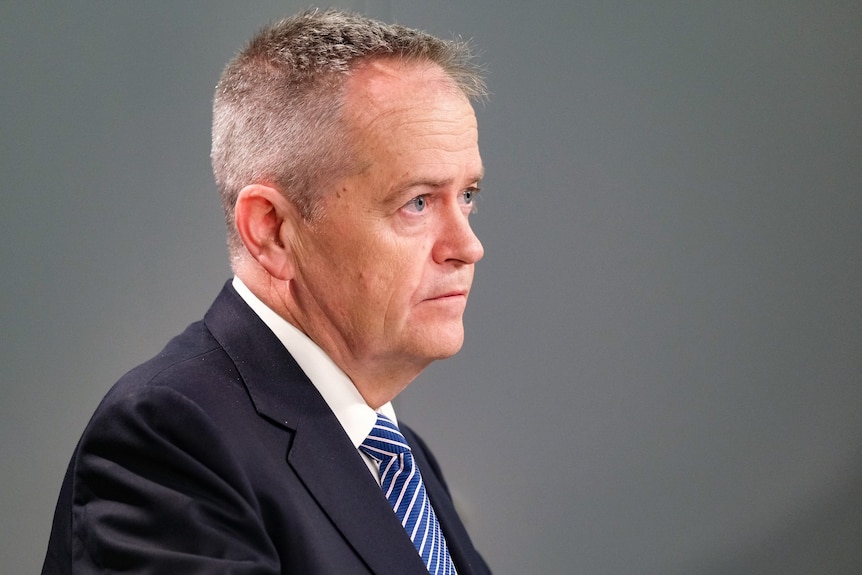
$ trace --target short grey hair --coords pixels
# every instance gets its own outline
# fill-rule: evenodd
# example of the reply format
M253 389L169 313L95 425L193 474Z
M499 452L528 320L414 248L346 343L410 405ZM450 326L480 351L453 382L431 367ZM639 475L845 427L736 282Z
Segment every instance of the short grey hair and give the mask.
M233 259L242 252L242 243L236 231L234 209L239 192L247 185L258 183L274 185L293 203L304 218L312 220L317 216L322 194L335 180L351 173L360 157L347 134L343 110L345 81L361 62L375 58L394 57L407 61L428 62L438 65L469 99L483 99L487 94L482 72L468 42L441 40L422 31L376 21L355 14L333 10L309 10L265 27L228 63L221 76L214 95L211 157L216 184L220 192L228 228L228 246Z

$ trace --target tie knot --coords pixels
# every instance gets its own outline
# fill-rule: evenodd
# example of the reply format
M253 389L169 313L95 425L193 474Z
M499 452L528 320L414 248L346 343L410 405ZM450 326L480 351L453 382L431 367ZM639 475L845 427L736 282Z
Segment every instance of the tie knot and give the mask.
M410 448L396 424L383 414L378 414L377 421L368 436L360 447L365 453L379 461L399 456L400 454L410 452Z

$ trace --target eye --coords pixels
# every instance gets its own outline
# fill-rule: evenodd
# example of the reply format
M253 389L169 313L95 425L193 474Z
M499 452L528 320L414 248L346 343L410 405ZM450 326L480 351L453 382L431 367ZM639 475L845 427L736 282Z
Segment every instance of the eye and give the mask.
M462 193L462 201L464 205L469 206L475 210L475 203L477 195L481 190L477 187L465 189Z
M424 211L427 206L427 199L425 195L421 195L414 198L407 203L404 207L410 211L417 213Z

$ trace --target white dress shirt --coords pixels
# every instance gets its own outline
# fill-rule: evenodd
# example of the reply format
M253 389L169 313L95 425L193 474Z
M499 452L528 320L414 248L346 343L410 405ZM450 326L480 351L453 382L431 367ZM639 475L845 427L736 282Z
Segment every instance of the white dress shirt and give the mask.
M365 461L371 473L379 483L379 471L377 462L358 449L362 442L366 439L377 419L377 412L368 406L350 379L315 342L257 298L236 275L231 283L240 296L272 331L293 357L329 406L344 430ZM397 423L397 419L391 403L387 403L377 410Z

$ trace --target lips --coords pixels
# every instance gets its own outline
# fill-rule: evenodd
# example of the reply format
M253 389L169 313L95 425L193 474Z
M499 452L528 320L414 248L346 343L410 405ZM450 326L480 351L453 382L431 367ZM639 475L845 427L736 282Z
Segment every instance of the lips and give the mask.
M445 292L427 298L425 299L430 301L437 300L444 300L450 298L457 298L462 297L466 298L468 292L465 290L454 290Z

